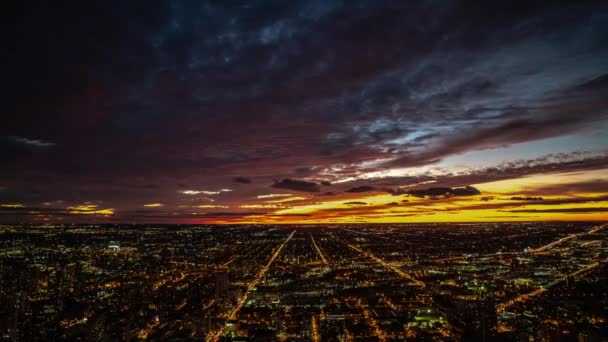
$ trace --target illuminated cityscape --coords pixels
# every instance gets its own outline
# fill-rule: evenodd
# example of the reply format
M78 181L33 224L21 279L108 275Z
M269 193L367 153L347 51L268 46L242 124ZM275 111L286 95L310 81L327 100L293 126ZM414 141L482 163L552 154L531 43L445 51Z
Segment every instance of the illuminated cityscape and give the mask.
M67 341L89 342L144 341L268 342L512 341L519 342L608 342L608 1L485 0L87 0L83 1L15 1L3 7L2 106L0 113L0 342Z
M222 226L156 225L59 225L3 226L0 259L0 329L4 341L58 340L283 341L393 341L420 340L461 341L602 341L608 332L608 223L485 223L469 224Z

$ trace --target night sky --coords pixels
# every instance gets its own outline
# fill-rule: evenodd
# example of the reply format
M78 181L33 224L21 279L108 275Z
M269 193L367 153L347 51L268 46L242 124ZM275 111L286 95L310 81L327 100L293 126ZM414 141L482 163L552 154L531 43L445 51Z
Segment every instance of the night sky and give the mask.
M134 222L141 223L312 222L413 222L608 219L608 2L561 1L218 1L50 1L45 5L32 3L8 10L1 67L5 98L0 129L0 222Z

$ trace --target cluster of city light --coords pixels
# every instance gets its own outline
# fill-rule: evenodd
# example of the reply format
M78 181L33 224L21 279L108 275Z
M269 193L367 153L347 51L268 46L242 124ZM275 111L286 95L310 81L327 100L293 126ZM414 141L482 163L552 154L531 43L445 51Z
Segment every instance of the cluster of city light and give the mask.
M403 278L404 278L419 286L424 287L425 283L415 278L409 274L403 271L397 267L387 262L371 253L372 252L365 251L351 244L347 244L347 246L356 251L373 260L386 268L391 270Z
M527 293L522 294L503 303L497 304L496 309L498 314L502 314L509 308L518 303L527 301L544 293L549 289L566 281L570 278L578 277L585 275L599 266L603 263L608 262L608 258L604 260L595 262L583 268L557 278L553 282ZM563 243L580 237L586 235L593 234L607 227L608 223L607 224L599 225L585 232L578 233L569 235L565 237L535 249L530 250L524 253L536 254L544 252Z
M239 300L236 305L227 316L231 320L236 319L240 310L246 301L250 292L254 290L257 285L268 271L270 267L277 257L281 252L285 246L291 239L296 232L296 230L294 230L281 245L279 245L272 255L268 263L259 271L257 275L254 279L248 286L246 291ZM216 334L210 334L206 341L217 340L224 332L227 326L222 326Z

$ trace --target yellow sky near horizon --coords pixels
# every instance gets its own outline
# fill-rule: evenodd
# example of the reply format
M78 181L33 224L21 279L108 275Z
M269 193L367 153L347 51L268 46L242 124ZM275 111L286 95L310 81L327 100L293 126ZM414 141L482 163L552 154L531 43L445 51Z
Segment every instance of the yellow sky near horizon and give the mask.
M540 174L511 179L475 184L471 185L480 190L481 195L437 198L420 198L404 194L396 196L385 193L364 193L346 198L331 198L324 200L318 199L303 201L279 208L266 215L253 215L238 220L238 222L257 223L346 223L359 222L382 223L417 222L449 222L554 220L575 221L584 220L595 221L608 220L608 196L602 187L587 187L580 191L579 186L594 182L600 184L608 184L608 170L593 170L573 172Z
M217 202L174 207L160 202L142 204L146 208L168 208L160 214L188 223L360 223L472 222L493 221L608 221L608 169L583 171L536 174L516 178L470 184L481 193L465 196L416 196L405 193L395 195L380 189L360 193L342 192L330 196L303 192L260 195L234 203L222 203ZM51 209L70 215L84 216L120 217L129 213L88 203ZM43 209L30 208L20 203L6 203L0 206L20 211L26 210L41 220L50 220ZM433 184L420 184L415 189L427 189L437 185ZM406 184L401 189L408 190L414 189ZM229 213L222 217L223 210Z

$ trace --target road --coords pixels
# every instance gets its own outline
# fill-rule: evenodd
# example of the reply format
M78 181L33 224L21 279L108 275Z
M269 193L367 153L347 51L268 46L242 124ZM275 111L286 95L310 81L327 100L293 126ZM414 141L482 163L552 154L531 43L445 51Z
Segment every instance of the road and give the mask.
M419 286L425 287L425 283L415 278L409 274L403 271L399 268L391 264L376 256L370 252L365 251L351 244L347 244L348 247L356 251L378 263L387 268L398 274L399 276L408 280Z
M321 258L324 265L328 267L329 263L325 256L317 244L312 234L310 234L310 237L312 241L314 247Z
M608 262L608 258L600 261L595 262L585 267L558 278L554 281L546 286L540 288L528 293L522 294L506 302L497 305L496 309L498 316L507 310L510 307L518 303L524 302L542 294L551 288L556 286L564 282L569 278L581 277L587 274L592 271L603 263Z
M296 232L295 229L287 238L275 251L267 264L259 271L257 275L252 282L248 285L247 290L233 309L228 316L230 320L236 319L240 310L246 301L250 292L254 289L263 278L268 271L270 267L275 260L282 251L287 243L288 243ZM225 324L216 334L210 335L207 339L207 341L218 340L220 336L224 333L225 329Z
M479 258L500 256L517 255L536 254L541 253L551 248L559 245L563 243L571 240L576 239L582 236L592 234L597 232L607 227L608 227L608 224L604 224L602 225L596 226L588 231L572 234L560 239L534 249L529 250L520 252L500 252L487 254L477 255L475 257ZM433 262L443 262L450 261L461 260L466 258L466 256L458 256L454 257L431 260Z
M544 252L544 251L560 244L567 241L578 238L582 236L592 234L597 232L602 229L603 229L608 226L608 224L603 224L605 225L600 225L595 227L588 231L570 235L558 240L530 251L527 252L533 254Z

